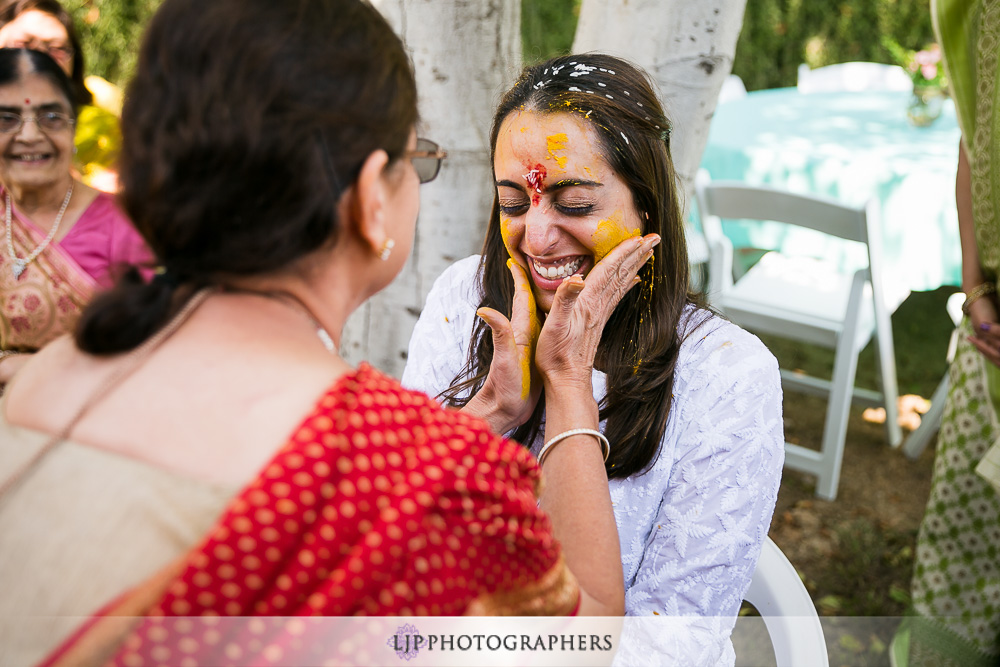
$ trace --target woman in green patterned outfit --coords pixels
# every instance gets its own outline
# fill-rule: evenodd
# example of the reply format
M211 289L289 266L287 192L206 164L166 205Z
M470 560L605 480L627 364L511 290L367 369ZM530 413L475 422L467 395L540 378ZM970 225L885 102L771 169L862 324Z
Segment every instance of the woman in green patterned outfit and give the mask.
M971 667L1000 664L1000 459L1000 330L996 285L1000 259L1000 87L998 61L1000 54L1000 0L933 0L932 10L963 135L956 186L963 263L962 284L967 297L957 352L950 370L951 387L938 440L931 494L918 538L912 593L913 616L906 620L893 643L892 658L897 667L930 665Z

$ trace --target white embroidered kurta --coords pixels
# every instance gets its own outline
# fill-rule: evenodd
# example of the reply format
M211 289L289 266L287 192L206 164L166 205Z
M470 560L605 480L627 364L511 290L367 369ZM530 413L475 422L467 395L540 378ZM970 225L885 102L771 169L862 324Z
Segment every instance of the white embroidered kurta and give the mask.
M626 614L701 617L685 625L686 631L656 638L656 654L631 656L661 665L665 654L677 665L733 665L734 656L730 635L769 527L776 499L784 457L780 380L775 359L755 336L714 315L683 341L676 366L672 404L660 450L647 473L609 482L620 542L625 583ZM449 386L465 364L480 297L477 273L478 255L456 262L436 280L411 338L402 384L435 396ZM594 397L599 401L605 396L605 374L594 371ZM542 439L530 444L537 455Z

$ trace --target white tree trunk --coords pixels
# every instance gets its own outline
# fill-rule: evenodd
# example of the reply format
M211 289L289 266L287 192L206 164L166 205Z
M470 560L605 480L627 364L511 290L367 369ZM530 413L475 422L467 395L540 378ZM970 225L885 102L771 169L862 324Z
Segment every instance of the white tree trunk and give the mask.
M520 3L507 0L374 0L374 4L403 39L415 67L421 117L418 134L439 143L449 154L436 181L421 187L421 207L413 252L399 277L354 314L347 323L341 341L341 352L350 364L365 360L388 374L398 377L404 368L409 337L434 279L452 262L481 250L493 196L489 158L489 126L499 94L515 80L520 64Z
M600 51L626 58L646 69L658 84L668 118L672 120L671 151L675 166L687 194L693 192L693 181L708 139L708 130L722 84L731 71L736 45L742 24L746 0L583 0L573 48L574 53Z

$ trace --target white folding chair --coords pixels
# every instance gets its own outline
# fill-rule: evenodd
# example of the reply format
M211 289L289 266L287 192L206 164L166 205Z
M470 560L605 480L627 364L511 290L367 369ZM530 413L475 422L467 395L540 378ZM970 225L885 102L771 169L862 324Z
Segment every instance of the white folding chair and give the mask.
M828 667L829 661L823 629L815 607L804 585L795 569L777 545L768 536L763 545L761 555L744 599L755 607L761 616L770 637L778 667Z
M750 330L835 349L834 366L831 381L781 370L783 388L830 397L819 452L788 442L785 446L785 466L818 476L816 496L830 501L836 498L852 400L885 408L888 440L895 447L903 441L898 421L897 385L890 315L910 292L898 286L888 294L882 279L877 218L874 205L854 209L827 198L794 194L770 188L729 181L712 182L706 170L701 170L696 179L696 195L704 233L710 249L708 300L734 322ZM801 255L769 252L734 283L733 276L733 246L722 230L723 219L773 221L815 230L834 237L864 244L869 265L850 274L832 263ZM881 392L854 388L859 352L875 336Z
M899 66L870 62L846 62L812 69L805 63L799 65L797 87L800 93L806 94L813 93L847 91L853 92L862 91L892 91L913 92L913 81L903 68Z
M917 459L940 428L945 403L949 389L949 371L946 369L944 376L932 396L929 410L922 416L919 427L910 434L903 444L902 448L905 455L912 460ZM946 359L950 365L954 358L959 332L958 328L963 318L962 306L966 296L960 292L950 295L946 305L947 311L955 326L951 336Z
M725 80L719 94L718 103L723 103L745 97L747 92L744 82L738 75L730 74Z

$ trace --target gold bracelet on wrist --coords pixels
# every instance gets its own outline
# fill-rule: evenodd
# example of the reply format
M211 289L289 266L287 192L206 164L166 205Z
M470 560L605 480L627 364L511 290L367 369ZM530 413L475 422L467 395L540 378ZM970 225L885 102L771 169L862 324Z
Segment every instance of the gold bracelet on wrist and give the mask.
M991 282L985 282L976 286L969 291L962 306L962 310L965 315L969 316L969 309L973 303L984 296L996 293L997 289L995 284Z

